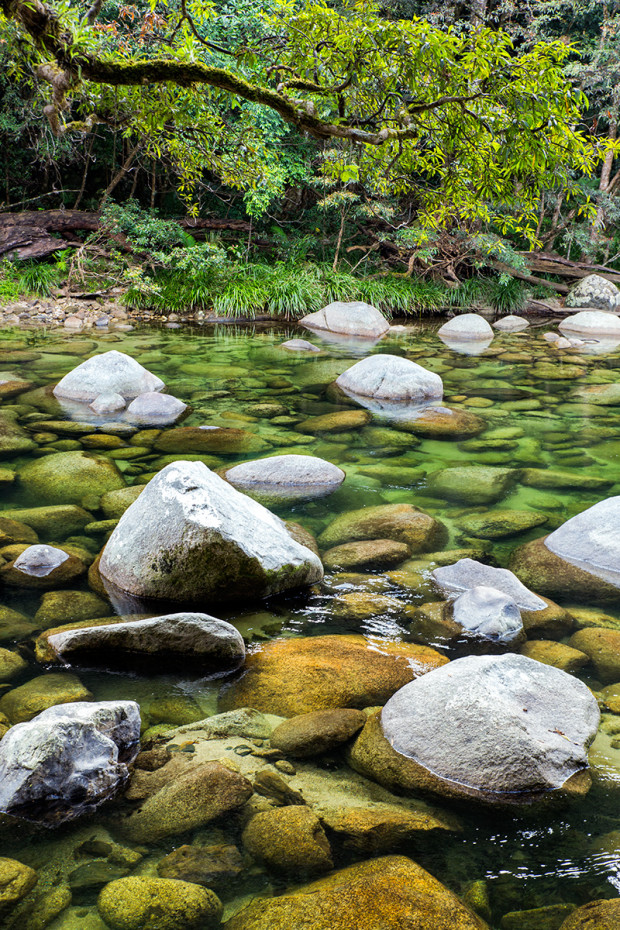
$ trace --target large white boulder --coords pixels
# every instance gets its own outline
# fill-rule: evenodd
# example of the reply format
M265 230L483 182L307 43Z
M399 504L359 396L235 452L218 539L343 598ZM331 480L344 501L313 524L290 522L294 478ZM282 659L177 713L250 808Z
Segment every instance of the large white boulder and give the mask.
M620 291L614 283L597 274L591 274L581 280L571 288L565 300L566 307L607 311L613 311L620 308Z
M178 461L166 467L151 480L134 503L124 513L106 545L99 566L102 577L122 590L138 597L164 598L177 602L192 602L203 598L206 603L268 596L289 589L312 584L323 577L322 565L317 555L294 539L283 522L259 503L242 494L200 462Z
M336 490L345 479L345 472L334 464L316 456L293 454L287 454L268 457L256 461L242 463L229 468L225 473L226 480L241 491L276 501L309 500L326 496Z
M144 393L161 391L165 383L146 369L130 356L116 350L112 350L102 354L94 356L82 363L62 378L52 392L59 398L90 404L100 395L118 394L126 400L131 400Z
M161 394L156 391L152 391L141 394L131 402L127 408L126 419L137 425L148 426L160 426L172 425L184 415L188 408L186 404L172 395Z
M140 722L139 706L130 700L93 703L78 702L51 707L28 722L15 725L6 733L0 744L0 811L37 822L59 823L89 812L116 793L129 777L129 766L139 752Z
M387 354L376 354L360 360L336 379L336 385L349 395L358 395L391 401L410 402L417 404L433 400L440 400L443 395L443 384L440 376L405 358Z
M501 656L471 656L453 661L416 679L399 690L388 701L380 715L384 735L396 752L414 761L433 776L440 791L442 781L453 794L486 796L495 802L506 798L510 803L559 789L575 774L587 769L587 748L597 731L600 716L596 698L582 682L562 671L521 655L509 654Z
M472 635L500 643L511 643L523 633L523 624L520 611L513 598L496 589L484 585L480 585L465 591L457 597L452 606L452 619Z
M574 333L595 338L600 336L620 338L620 318L613 313L599 310L584 310L566 318L559 324L559 328L562 332L570 334Z
M569 520L545 538L545 547L565 561L594 576L620 588L620 495L599 502Z
M380 311L366 303L357 301L351 302L336 301L328 305L319 311L305 316L300 321L301 325L314 329L357 337L378 338L389 331L389 323Z
M523 317L517 315L509 314L493 323L493 328L494 328L502 332L507 332L509 333L522 331L530 326L529 321Z
M468 313L456 316L443 325L438 331L439 337L447 337L454 340L474 340L479 341L492 339L494 334L490 324L481 315L474 313Z
M464 558L449 566L443 566L433 570L431 574L434 581L443 594L449 597L480 586L493 588L511 598L521 610L531 611L544 609L548 606L546 602L526 588L512 572L506 569L493 567L469 558Z

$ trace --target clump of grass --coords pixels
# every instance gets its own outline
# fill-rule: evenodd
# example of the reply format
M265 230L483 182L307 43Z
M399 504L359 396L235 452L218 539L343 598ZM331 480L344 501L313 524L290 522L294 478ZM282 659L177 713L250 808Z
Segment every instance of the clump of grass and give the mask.
M526 285L521 281L506 275L501 275L490 277L474 277L466 280L448 293L448 302L452 307L467 310L481 304L487 305L497 312L503 314L516 313L523 309L526 303L528 294Z

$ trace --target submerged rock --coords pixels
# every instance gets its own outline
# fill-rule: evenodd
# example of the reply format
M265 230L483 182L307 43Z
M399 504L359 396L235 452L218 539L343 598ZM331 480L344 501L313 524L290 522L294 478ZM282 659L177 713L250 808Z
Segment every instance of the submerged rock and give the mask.
M115 930L141 930L148 927L159 930L209 930L220 925L223 906L216 894L212 891L190 882L169 879L138 876L122 877L107 884L98 896L97 907L107 926Z
M553 666L571 674L579 671L590 662L589 656L575 648L561 643L545 640L530 640L519 649L521 654L544 664Z
M389 331L389 324L381 312L367 303L357 301L347 302L336 301L328 305L319 311L305 316L299 321L301 325L309 328L359 337L378 338Z
M0 743L0 811L37 822L57 823L72 819L92 810L113 795L129 776L128 765L133 761L139 749L140 717L138 705L129 700L97 703L81 703L49 708L27 723L20 723L10 729Z
M5 584L16 587L37 588L44 589L65 586L86 573L86 565L74 555L67 553L61 549L48 545L38 544L26 548L17 558L0 568L0 578Z
M460 526L468 535L483 539L500 539L516 535L545 524L550 519L546 515L530 511L506 510L493 510L480 514L476 514L460 518L458 522Z
M462 340L488 340L493 338L493 331L489 323L481 315L474 313L466 313L454 317L442 326L438 331L439 336Z
M2 409L0 412L0 458L7 457L11 457L29 452L36 448L36 444L25 430L21 427L17 421L17 414L13 411Z
M511 571L486 565L470 558L464 558L452 565L442 566L434 569L431 573L434 582L442 592L449 596L472 589L481 585L495 589L503 593L512 599L521 610L533 611L542 610L548 606L546 602L526 588Z
M154 448L163 453L174 453L178 454L189 453L243 454L261 451L268 447L268 443L259 436L243 429L212 427L193 427L187 426L164 431L157 438L154 443Z
M0 861L0 915L4 915L7 909L11 908L24 898L34 887L37 883L38 879L37 873L30 867L16 860L2 857Z
M240 493L200 462L177 462L158 473L124 514L105 547L99 567L102 577L124 591L137 596L190 602L204 597L208 602L266 596L286 590L311 584L323 578L322 564L315 554L294 540L282 521L255 501Z
M407 546L410 555L439 548L446 542L447 534L444 526L429 515L408 504L385 504L348 512L337 517L332 521L318 538L319 545L323 548L338 546L342 544L363 540L388 539L403 543Z
M415 644L382 642L372 643L359 635L335 635L331 636L299 637L277 640L267 644L247 657L242 676L222 691L219 703L221 711L248 706L269 713L292 716L320 710L348 707L360 708L382 704L399 688L417 676L444 665L448 660L433 649Z
M125 482L116 464L108 458L81 451L61 452L30 462L21 469L19 475L19 482L26 495L33 503L60 504L80 504L87 498L98 498L106 492L126 487Z
M473 635L501 643L511 643L518 639L523 632L523 624L518 606L512 598L502 592L487 586L477 586L467 590L457 597L452 606L452 615L454 622Z
M297 425L297 429L302 433L333 434L348 432L352 430L360 429L370 423L372 416L368 411L349 410L331 413L308 418Z
M406 544L389 539L377 540L371 540L352 542L333 547L323 553L323 563L326 569L333 570L353 571L357 570L391 568L405 561L409 556L409 548Z
M107 492L102 497L100 503L100 507L107 519L119 519L128 508L137 498L144 489L144 485L133 485L116 490Z
M6 715L13 724L28 721L42 712L54 706L75 702L85 702L91 699L92 695L76 676L66 673L51 673L34 678L24 684L5 693L0 700L0 712Z
M162 390L165 382L149 372L130 356L116 350L112 350L86 360L65 376L56 386L53 392L56 397L91 404L99 395L115 393L120 395L126 400L132 399L143 393Z
M597 310L585 310L563 319L558 328L564 333L571 334L575 333L581 336L589 336L595 338L600 336L609 337L620 337L620 319L613 313Z
M327 752L347 742L364 726L366 718L362 711L350 708L336 708L326 711L318 711L293 717L278 725L271 735L271 746L295 758L310 758Z
M620 308L620 291L614 283L597 274L590 274L571 287L565 299L565 306L571 308L579 308L603 311L613 311Z
M467 504L486 504L496 502L504 497L513 487L519 476L519 471L514 469L472 465L445 468L433 473L428 482L428 492L434 496Z
M440 376L405 358L384 354L370 356L356 363L336 379L336 385L348 395L358 395L391 401L404 401L412 403L421 403L431 400L441 400L443 393L443 384Z
M575 910L560 926L560 930L615 930L620 924L620 898L591 901Z
M518 654L460 658L402 688L386 704L379 717L370 718L350 753L355 767L392 790L411 791L423 790L451 799L468 799L492 806L524 807L538 801L555 800L584 794L591 784L587 770L587 749L597 730L600 716L596 699L584 684L566 673Z
M404 856L387 856L355 864L288 893L268 899L256 899L227 922L227 930L287 930L304 927L320 930L402 930L407 927L417 930L488 930L487 924L466 907L455 895L412 860Z
M236 668L243 662L245 655L244 640L233 625L205 614L193 613L179 613L146 619L114 621L86 626L75 624L69 627L48 630L39 637L36 643L37 661L48 663L82 664L143 670L145 663L154 664L170 669L176 666L198 668L203 672L220 672Z
M305 340L301 339L292 339L281 343L280 348L290 351L311 352L316 353L320 352L320 348Z
M593 627L579 630L570 638L568 645L586 655L594 667L596 677L604 684L620 682L620 630Z
M326 460L310 455L285 454L236 465L225 471L225 479L239 490L272 501L283 501L310 500L327 496L338 488L345 479L345 472Z
M298 880L302 876L329 871L334 868L330 845L317 815L306 806L283 806L269 811L258 813L251 819L242 836L244 846L253 857L275 871L291 874Z
M237 847L233 845L222 845L206 846L185 845L176 848L159 862L157 868L159 876L163 878L178 879L213 888L221 887L225 890L229 889L232 882L244 872L244 861Z
M510 558L510 568L523 583L550 597L556 597L588 604L610 604L620 601L620 589L615 583L607 582L595 574L551 552L546 545L546 537L525 544L514 550Z
M425 438L436 439L464 439L478 435L486 429L487 423L483 418L466 410L455 409L442 406L430 405L411 416L398 421L399 428Z
M93 521L93 517L89 512L76 505L53 505L48 506L17 509L2 511L3 517L22 522L41 535L55 539L62 539L74 533L82 531L86 525Z

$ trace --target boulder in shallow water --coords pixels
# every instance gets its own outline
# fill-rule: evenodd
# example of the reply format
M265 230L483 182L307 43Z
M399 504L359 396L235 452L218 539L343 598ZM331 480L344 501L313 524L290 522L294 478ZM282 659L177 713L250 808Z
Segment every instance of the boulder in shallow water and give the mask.
M128 668L132 670L143 670L145 663L170 669L174 667L199 669L203 672L221 672L236 668L244 661L245 649L243 638L233 625L205 614L193 613L180 613L145 619L113 621L102 624L96 622L87 626L76 625L48 630L39 637L36 644L37 660L43 663L65 663Z
M308 876L333 869L333 861L329 843L317 815L305 805L291 805L259 813L253 817L243 833L243 844L253 858L261 862L274 871L291 874L297 880L304 875Z
M600 502L565 522L545 539L546 548L561 559L606 582L620 588L620 495Z
M89 405L92 410L98 414L109 414L118 412L125 409L126 405L125 399L119 393L108 393L98 395Z
M336 385L348 395L357 395L391 401L400 401L412 403L422 403L432 400L440 400L443 395L443 384L440 376L405 358L386 354L379 354L370 356L356 363L337 378Z
M401 930L410 927L414 930L488 930L488 925L464 905L459 898L413 861L405 856L386 856L355 864L293 891L268 899L256 899L227 922L227 930L287 930L304 927L320 930Z
M353 767L394 791L426 791L450 799L470 799L489 806L525 807L535 802L555 801L585 794L591 785L587 769L587 749L597 730L600 716L596 699L583 683L558 669L519 655L509 654L501 656L471 656L457 660L403 687L387 702L379 717L371 718L350 751Z
M565 299L565 307L572 308L589 309L603 311L613 311L620 308L620 291L614 283L597 274L590 274L572 286Z
M16 860L2 857L0 861L0 914L4 915L7 909L12 908L31 891L38 881L37 873L30 867Z
M509 333L522 331L530 326L529 321L520 315L509 314L493 323L493 327L501 332L507 332Z
M127 409L126 419L137 425L159 427L170 425L178 421L188 410L188 406L174 396L151 391L140 395L130 403Z
M525 585L548 596L571 600L576 603L595 604L612 604L620 601L620 587L614 583L608 582L581 567L570 562L550 551L545 544L547 538L543 537L527 543L513 550L510 559L510 568Z
M486 586L502 592L513 600L520 610L534 611L544 609L548 606L546 602L526 588L511 571L486 565L473 559L465 558L453 564L436 568L431 573L433 580L442 593L449 597L479 586Z
M71 583L86 572L86 565L77 557L53 546L42 544L38 544L26 548L17 558L0 568L0 578L5 584L16 587L47 589L57 587L62 587Z
M319 311L305 316L299 321L301 325L309 328L358 337L378 338L389 331L389 323L380 311L366 303L357 301L351 302L334 301Z
M465 439L479 435L486 429L487 423L483 418L469 411L436 405L429 405L404 418L399 418L395 423L400 429L428 439Z
M363 712L352 708L335 708L331 710L318 711L293 717L278 725L271 734L271 746L295 758L310 758L322 754L342 745L351 739L364 725L366 718Z
M481 315L474 313L467 313L456 316L443 325L438 331L438 335L453 339L466 340L488 340L493 338L493 331L489 323Z
M42 712L54 706L75 702L85 702L91 699L92 695L76 676L68 673L50 673L32 679L24 684L5 693L0 700L0 712L6 715L13 724L28 721Z
M327 496L338 488L345 479L345 472L331 463L321 458L309 455L285 454L235 465L225 471L225 479L239 490L266 501L283 502L301 500L310 500Z
M163 390L164 382L150 372L129 356L116 350L94 356L82 363L66 375L56 386L53 392L56 397L91 404L99 395L115 393L120 395L126 400L130 400L146 392Z
M259 452L267 448L269 444L259 436L246 430L234 428L222 428L215 426L182 426L174 429L163 431L154 442L154 448L162 453L191 454L213 453L218 454L245 454Z
M142 930L149 927L155 930L210 930L220 925L223 908L222 903L214 892L193 883L179 880L138 876L130 876L118 879L106 885L99 895L97 907L107 926L115 930Z
M472 465L443 468L433 473L428 482L428 492L434 496L468 505L487 504L497 502L509 493L519 476L519 471L515 469Z
M559 330L568 335L576 334L582 338L587 337L595 338L604 337L613 337L620 338L620 319L614 313L598 310L585 310L565 318L559 325Z
M323 571L320 559L304 546L295 541L281 520L261 505L239 492L201 463L181 461L166 467L155 476L121 518L106 545L99 566L101 576L124 591L137 596L189 602L202 598L207 602L262 597L322 580Z
M18 724L10 729L0 743L0 811L37 822L58 823L91 811L104 801L113 796L129 775L128 767L139 751L140 717L138 704L129 700L94 703L79 703L50 708L29 722Z
M594 668L596 676L603 684L620 682L620 630L593 627L579 630L570 638L568 645L586 655Z
M30 462L21 469L19 475L19 483L29 501L38 504L80 504L87 498L97 498L109 491L125 487L125 482L115 462L106 457L80 451L71 451L55 453Z
M335 518L320 535L318 541L322 548L334 547L346 543L363 540L388 539L403 543L407 546L410 554L415 554L440 548L446 542L447 534L445 527L429 515L409 504L386 504L347 512Z
M306 340L300 339L292 339L281 343L280 348L296 352L308 352L319 353L321 349Z
M559 930L616 930L620 925L620 898L591 901L575 910L561 925Z
M503 644L512 643L523 635L523 624L518 606L512 598L497 589L480 585L467 590L458 596L452 606L452 617L455 623L472 635Z

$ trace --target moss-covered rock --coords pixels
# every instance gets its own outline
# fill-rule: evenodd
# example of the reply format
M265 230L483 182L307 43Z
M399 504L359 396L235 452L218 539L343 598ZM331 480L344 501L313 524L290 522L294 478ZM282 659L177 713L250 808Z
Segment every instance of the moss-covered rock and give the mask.
M115 463L108 458L84 452L61 452L29 463L20 470L20 484L26 495L33 503L60 504L79 504L88 497L100 497L106 492L125 487L125 482Z
M359 429L367 425L372 419L372 415L366 410L350 410L348 411L341 411L313 417L303 420L296 428L299 432L319 434L326 433L342 433Z
M221 902L214 892L192 883L170 879L135 876L122 878L109 883L100 893L97 903L98 910L107 925L114 930L169 930L204 930L219 925L223 909Z
M32 868L16 860L8 858L0 858L0 915L24 898L36 884L38 879L37 874Z
M331 548L323 553L322 560L325 568L329 570L356 571L355 570L393 568L409 558L409 548L405 543L389 540L364 540L342 544Z
M588 628L580 630L571 637L568 645L574 649L582 652L587 656L594 667L597 678L605 684L620 682L620 631L607 629Z
M546 515L529 511L507 510L494 510L486 513L462 517L458 521L460 527L470 536L491 540L507 538L543 525L547 523L549 519Z
M0 700L0 712L6 715L13 724L30 720L42 711L52 706L79 701L88 701L92 699L92 695L82 684L76 676L68 673L52 673L37 677L20 686L5 693Z
M568 673L575 673L588 664L590 660L588 655L583 652L564 644L546 640L531 640L521 647L520 653L535 660L560 669Z
M241 454L258 452L269 447L269 443L257 435L242 429L216 427L212 428L188 427L180 427L164 431L158 436L154 443L154 448L161 453L175 453L179 454L190 453Z
M466 505L473 505L494 503L503 498L513 487L519 475L518 471L513 469L471 465L440 469L429 478L427 492L443 499L457 501Z
M308 758L323 754L349 741L365 725L366 717L362 711L349 708L336 708L326 711L320 711L296 716L285 721L277 726L271 735L271 746L295 758Z
M42 595L40 605L34 617L34 621L40 628L106 617L110 615L111 609L108 603L92 592L64 590L48 591Z
M5 682L10 681L24 672L27 668L28 664L24 658L16 652L4 648L0 648L0 682Z
M16 412L3 409L0 413L0 458L5 457L10 457L32 451L36 448L36 444L19 424Z
M0 642L18 641L28 637L37 629L37 625L30 619L23 614L10 608L0 605Z
M69 504L27 508L2 511L2 516L22 523L31 528L46 539L63 539L72 534L82 531L84 527L92 521L92 515L86 510L81 507Z
M545 546L545 537L525 544L514 551L510 560L509 567L525 586L536 592L550 597L573 598L578 602L599 604L606 603L615 603L620 601L620 589L566 561L553 553Z
M530 487L541 489L574 490L602 490L614 483L606 478L584 474L579 472L570 472L551 469L531 468L525 468L521 474L520 483Z
M227 930L291 930L304 927L320 930L402 930L407 927L417 930L486 930L487 925L464 905L457 897L417 864L403 856L388 856L356 864L289 893L267 900L256 900L227 922Z
M137 498L144 488L144 485L134 485L107 492L103 495L100 502L100 506L104 514L107 519L119 519L125 511Z
M176 848L158 863L157 870L160 877L188 881L214 889L221 887L227 890L234 881L244 870L244 860L236 846L223 844L211 846L184 845Z
M296 877L307 876L331 870L333 866L330 846L317 815L306 806L287 806L257 814L252 818L243 833L242 840L245 847L253 857L275 871L294 875Z
M553 904L536 908L509 912L504 915L500 923L500 930L558 930L563 923L575 910L575 904Z
M323 550L346 543L363 540L391 539L406 544L410 554L430 551L434 548L441 548L447 537L446 529L440 522L412 505L406 504L386 504L348 512L337 517L328 526L319 537L318 541Z
M219 701L221 710L249 707L287 717L336 707L362 708L382 704L398 689L419 675L445 664L448 660L433 649L413 644L380 642L372 644L363 637L355 635L291 638L273 641L247 657L242 677L223 690Z
M561 925L560 930L616 930L620 925L620 899L616 898L609 900L600 900L592 901L576 909Z
M18 543L34 544L38 542L38 535L33 529L22 522L10 519L0 516L0 546L8 545Z
M561 640L572 632L575 625L572 613L557 604L548 598L538 595L547 604L545 608L534 611L520 610L524 629L529 639Z
M410 609L404 602L396 598L384 595L373 591L362 590L348 592L335 597L331 602L331 615L339 619L360 622L370 618L386 614L394 616L405 613Z
M484 431L487 424L483 418L467 410L436 406L428 407L414 419L399 423L399 428L425 438L438 439L464 439L478 435Z

